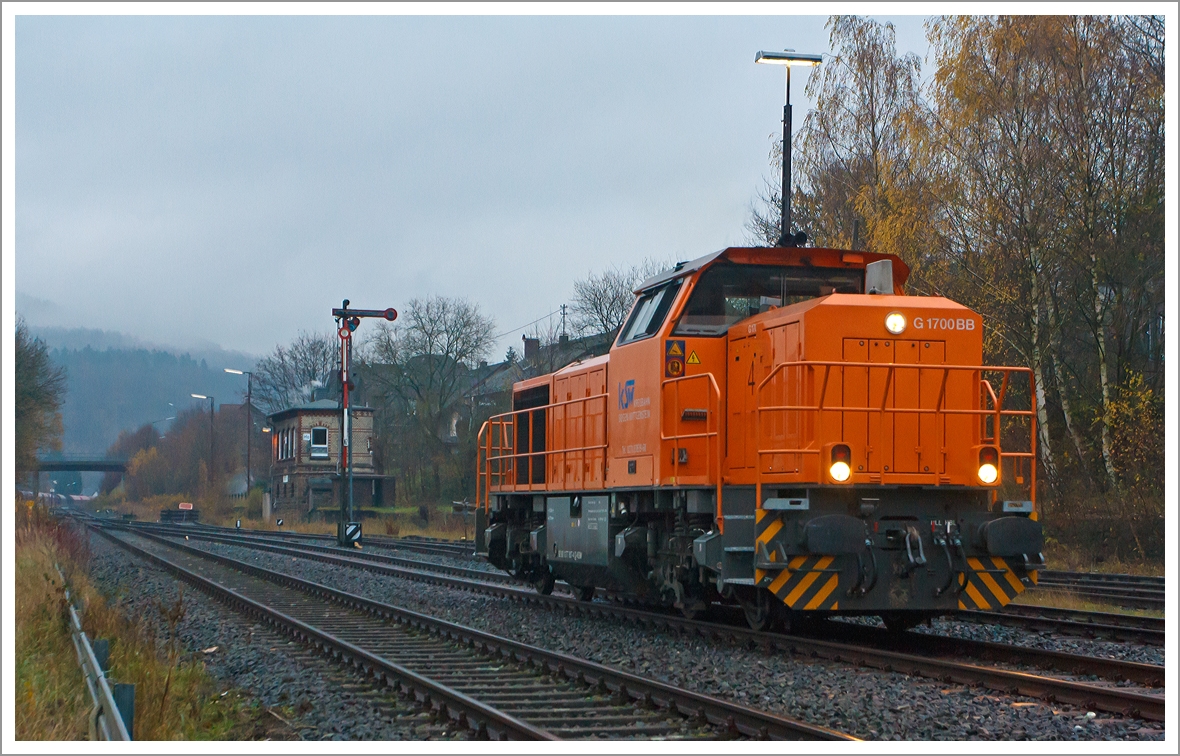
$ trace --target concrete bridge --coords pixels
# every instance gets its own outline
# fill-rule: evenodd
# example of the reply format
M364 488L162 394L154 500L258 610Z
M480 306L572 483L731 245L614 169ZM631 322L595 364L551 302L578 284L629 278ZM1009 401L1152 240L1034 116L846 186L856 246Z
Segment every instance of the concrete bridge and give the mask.
M100 459L93 455L61 455L53 458L37 458L35 472L51 472L66 471L89 472L114 472L122 474L126 474L127 460L111 459Z

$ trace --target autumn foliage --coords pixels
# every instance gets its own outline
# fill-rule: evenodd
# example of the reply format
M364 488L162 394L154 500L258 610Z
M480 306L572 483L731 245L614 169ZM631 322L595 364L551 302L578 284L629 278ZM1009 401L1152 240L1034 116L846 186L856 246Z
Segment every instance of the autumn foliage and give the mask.
M984 315L986 360L1030 367L1036 376L1040 498L1049 530L1055 537L1134 559L1162 557L1163 474L1162 435L1164 266L1164 91L1162 18L1122 16L945 16L927 23L933 69L924 80L918 57L897 54L892 26L861 17L833 16L828 24L833 52L806 85L817 104L796 136L795 217L817 244L897 254L913 268L909 293L946 295ZM747 229L764 244L778 234L777 198L771 191L753 213Z

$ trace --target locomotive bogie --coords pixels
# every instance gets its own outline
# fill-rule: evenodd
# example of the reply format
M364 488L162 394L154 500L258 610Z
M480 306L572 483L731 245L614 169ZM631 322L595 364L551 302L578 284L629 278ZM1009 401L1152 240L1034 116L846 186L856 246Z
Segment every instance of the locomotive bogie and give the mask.
M478 532L476 548L494 564L532 583L560 580L572 586L588 586L653 598L683 609L764 589L793 612L928 616L963 609L995 609L1008 603L1035 579L1043 548L1038 524L1025 513L998 514L988 492L890 488L844 488L776 489L755 509L753 487L726 488L725 532L718 532L706 490L653 490L542 497L539 505L522 497L502 497L495 511L500 521Z

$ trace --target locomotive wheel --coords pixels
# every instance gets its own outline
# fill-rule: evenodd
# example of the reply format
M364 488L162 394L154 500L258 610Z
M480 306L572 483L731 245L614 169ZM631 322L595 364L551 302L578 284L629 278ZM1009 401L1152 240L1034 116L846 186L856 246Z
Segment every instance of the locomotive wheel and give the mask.
M595 594L595 586L571 586L578 601L592 601Z
M774 617L767 590L756 590L753 596L740 596L739 601L748 624L753 631L760 632L769 629Z
M554 589L555 581L555 577L547 568L542 575L533 581L533 585L538 593L542 595L550 595Z

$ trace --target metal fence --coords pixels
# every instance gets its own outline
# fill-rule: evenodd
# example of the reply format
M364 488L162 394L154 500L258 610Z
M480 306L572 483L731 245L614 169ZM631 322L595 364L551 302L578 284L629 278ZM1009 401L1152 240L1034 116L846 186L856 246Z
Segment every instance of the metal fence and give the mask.
M111 683L106 676L109 666L109 641L102 639L90 640L82 629L80 617L73 604L68 587L65 590L65 599L68 609L72 639L93 705L90 716L90 740L132 741L135 697L133 684ZM58 566L58 573L65 585L64 575Z

